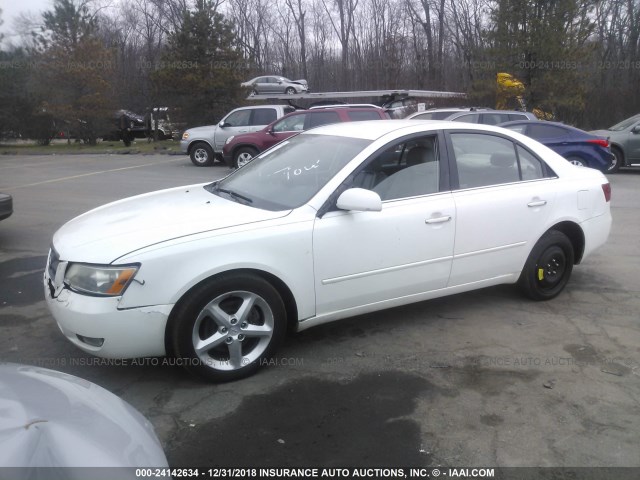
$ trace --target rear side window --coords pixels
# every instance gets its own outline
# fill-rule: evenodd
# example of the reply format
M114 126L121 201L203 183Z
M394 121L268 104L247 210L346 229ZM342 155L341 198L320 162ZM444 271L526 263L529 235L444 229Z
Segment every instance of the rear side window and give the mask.
M309 112L304 126L304 130L323 125L341 122L339 116L336 112Z
M377 111L373 110L367 111L351 111L347 112L349 119L353 121L376 120L381 119L380 115Z
M553 125L547 125L541 122L540 124L531 124L527 135L535 139L564 137L567 133L565 129L561 127Z
M452 133L451 137L458 173L459 185L461 189L495 185L545 178L545 169L543 163L532 154L509 140L498 136L478 133Z
M460 122L474 123L478 123L479 115L480 114L466 114L468 115L463 115L459 117L452 119L453 121Z
M526 115L522 114L509 114L509 120L531 120Z
M518 124L516 125L511 125L503 127L506 128L510 130L521 134L525 134L526 129L527 125L525 124Z
M482 123L489 125L497 125L509 121L509 115L502 113L484 113L482 116Z
M544 177L544 167L541 161L531 153L520 146L516 145L517 154L520 166L521 176L523 181L540 179Z
M276 120L277 117L276 110L272 108L261 108L253 110L253 115L251 125L256 126L263 125L267 125Z

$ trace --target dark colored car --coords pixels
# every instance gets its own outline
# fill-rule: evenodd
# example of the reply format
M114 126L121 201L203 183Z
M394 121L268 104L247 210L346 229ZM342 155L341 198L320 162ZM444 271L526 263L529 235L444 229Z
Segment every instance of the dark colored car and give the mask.
M608 139L561 123L542 121L512 121L500 124L499 126L523 134L536 140L553 150L575 165L593 168L606 173L615 158L611 151Z
M5 219L12 215L13 211L13 203L11 195L0 193L0 220Z
M350 107L333 107L297 111L289 114L275 121L258 131L229 137L223 149L223 157L228 166L237 168L247 163L257 154L296 134L314 127L328 124L353 121L376 120L389 119L388 115L382 108L360 107L356 108Z

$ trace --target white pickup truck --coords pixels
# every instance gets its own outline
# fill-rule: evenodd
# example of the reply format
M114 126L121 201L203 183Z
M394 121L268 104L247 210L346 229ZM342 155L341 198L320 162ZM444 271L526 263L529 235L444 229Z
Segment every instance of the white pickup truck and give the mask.
M237 108L228 113L217 125L212 125L192 128L185 131L182 136L181 145L182 152L189 155L194 165L199 166L211 166L216 159L222 160L222 150L226 141L230 136L260 130L275 120L295 110L291 105L262 105Z

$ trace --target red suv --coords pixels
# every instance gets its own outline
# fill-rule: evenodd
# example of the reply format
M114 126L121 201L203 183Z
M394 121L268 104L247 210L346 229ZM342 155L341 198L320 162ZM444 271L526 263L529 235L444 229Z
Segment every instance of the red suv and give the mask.
M314 108L307 110L299 110L282 117L258 131L229 137L226 142L223 149L223 156L226 163L231 167L237 168L247 163L257 154L290 137L305 130L322 125L342 122L386 119L390 118L382 108L373 107L346 107Z

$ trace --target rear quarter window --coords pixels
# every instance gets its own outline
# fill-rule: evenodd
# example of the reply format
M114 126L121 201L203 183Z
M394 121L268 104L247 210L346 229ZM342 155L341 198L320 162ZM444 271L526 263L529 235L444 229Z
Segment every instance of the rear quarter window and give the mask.
M540 124L536 124L530 125L528 132L528 136L535 139L541 139L556 138L563 137L567 135L567 130L561 127L553 125L546 125L542 123Z
M339 116L336 112L309 112L304 126L304 130L323 125L341 122Z
M255 126L264 125L269 124L277 119L277 114L275 109L271 108L260 108L254 110L251 124Z

